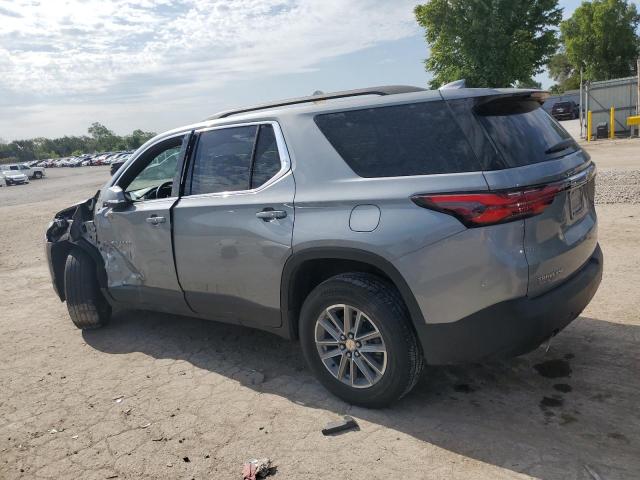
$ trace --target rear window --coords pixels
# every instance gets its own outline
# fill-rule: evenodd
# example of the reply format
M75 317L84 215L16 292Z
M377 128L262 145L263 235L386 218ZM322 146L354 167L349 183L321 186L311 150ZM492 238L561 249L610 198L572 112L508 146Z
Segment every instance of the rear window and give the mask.
M528 107L522 102L510 102L506 99L501 105L493 109L485 108L477 113L485 129L502 155L507 167L518 167L537 163L561 157L576 151L578 147L568 132L551 116L544 110L527 102Z
M446 104L441 101L433 101L398 106L382 107L317 115L314 120L321 131L336 150L357 175L364 177L390 177L480 171L481 167L471 150L464 135L452 117Z

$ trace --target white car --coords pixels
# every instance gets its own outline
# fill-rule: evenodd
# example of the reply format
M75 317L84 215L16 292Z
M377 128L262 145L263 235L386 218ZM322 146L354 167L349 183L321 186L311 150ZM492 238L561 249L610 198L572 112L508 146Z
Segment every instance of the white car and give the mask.
M29 179L27 175L20 170L14 170L7 168L10 166L6 166L2 165L0 174L1 173L7 186L12 185L25 184L29 183Z
M11 164L3 166L3 171L9 171L22 173L31 179L42 179L45 175L45 171L43 167L30 166L27 164Z

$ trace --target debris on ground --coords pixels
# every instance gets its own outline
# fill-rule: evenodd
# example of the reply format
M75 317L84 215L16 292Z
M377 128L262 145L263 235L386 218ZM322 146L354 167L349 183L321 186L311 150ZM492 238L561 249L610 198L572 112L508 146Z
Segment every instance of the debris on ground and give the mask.
M262 458L260 459L256 459L248 460L243 466L242 475L243 473L243 480L255 480L259 478L264 478L275 473L276 467L271 465L271 460L268 458Z
M150 423L146 423L148 424L141 425L139 428L143 429L147 428L152 424Z
M343 431L351 429L358 429L358 425L356 421L352 417L348 416L344 416L342 420L329 422L322 430L323 435L329 435Z
M254 370L242 370L231 377L238 381L243 385L252 386L258 385L264 382L265 378L264 374L258 371Z
M602 479L598 473L593 470L590 466L585 464L584 467L586 471L590 474L593 479L594 480L602 480Z

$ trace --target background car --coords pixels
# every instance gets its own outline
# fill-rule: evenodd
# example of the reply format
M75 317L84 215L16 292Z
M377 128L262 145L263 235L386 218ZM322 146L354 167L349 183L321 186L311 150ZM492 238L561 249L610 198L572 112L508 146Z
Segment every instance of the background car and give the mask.
M564 101L555 103L553 106L551 112L552 116L558 120L563 120L577 119L579 116L579 106L573 101Z

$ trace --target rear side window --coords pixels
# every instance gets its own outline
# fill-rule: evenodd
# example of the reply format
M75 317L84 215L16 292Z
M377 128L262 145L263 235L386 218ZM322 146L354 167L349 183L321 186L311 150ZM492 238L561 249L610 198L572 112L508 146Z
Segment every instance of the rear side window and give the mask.
M262 185L278 173L281 167L281 163L278 151L274 128L270 125L261 125L259 131L255 152L252 175L251 176L251 188L256 188Z
M391 177L479 171L481 167L471 150L464 135L452 117L445 103L441 101L431 101L412 104L324 114L314 117L317 126L348 165L361 177Z
M192 195L230 191L247 190L249 183L252 153L257 130L257 126L240 127L207 131L201 134L197 145L193 167L190 192Z
M187 190L187 195L240 191L261 187L281 170L281 162L273 126L265 124L210 130L200 134L193 159L189 168Z
M505 99L499 103L495 102L493 106L488 105L477 111L480 120L488 134L501 154L507 167L518 167L537 163L561 157L574 152L579 148L570 135L561 125L535 102L522 102Z

